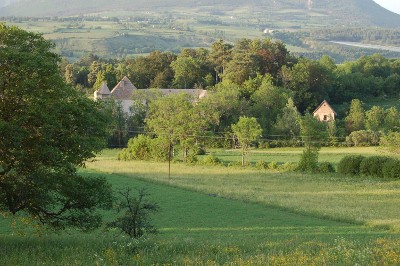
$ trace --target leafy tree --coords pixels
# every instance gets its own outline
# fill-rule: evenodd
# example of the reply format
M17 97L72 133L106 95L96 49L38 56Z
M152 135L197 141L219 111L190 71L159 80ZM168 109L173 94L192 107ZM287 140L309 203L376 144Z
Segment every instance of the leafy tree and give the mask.
M300 112L311 111L322 102L322 100L328 98L328 93L334 85L334 78L326 67L317 61L312 61L308 59L301 58L298 63L291 68L285 67L287 66L282 67L282 76L285 86L294 92L294 101Z
M64 83L57 66L60 58L51 51L54 46L40 35L24 31L16 27L9 27L0 23L0 57L3 61L0 65L0 211L7 212L15 215L22 212L38 222L53 228L60 229L70 226L86 229L91 229L101 225L101 217L96 208L108 208L111 204L111 188L104 178L78 176L77 167L81 166L103 148L107 134L106 128L108 121L106 114L99 111L98 104L92 101Z
M247 79L256 77L258 73L260 73L259 67L256 60L256 54L257 48L253 46L254 43L249 39L240 39L235 45L232 51L232 59L227 64L225 68L223 77L237 84L241 84Z
M201 76L200 65L197 60L190 56L179 56L176 60L171 63L171 66L174 72L174 84L179 88L183 89L192 88L196 82L200 80Z
M277 117L282 111L291 95L291 91L287 89L279 87L273 85L271 79L267 78L264 78L260 87L255 91L251 97L252 104L249 108L249 111L252 116L257 118L260 123L262 128L265 135L271 133L272 128L276 121Z
M208 112L211 116L211 120L214 132L219 132L230 131L231 124L236 123L241 115L243 115L243 103L240 99L240 90L238 85L228 81L224 80L216 85L212 91L208 91L208 96L200 101L199 104L204 110L208 110Z
M386 114L385 110L381 107L377 106L373 106L372 108L365 113L365 119L366 129L369 130L374 131L378 131L383 129L385 120Z
M300 135L300 126L299 122L301 116L296 107L293 101L290 97L285 107L283 108L282 113L278 115L276 122L273 127L273 130L274 134L282 135L287 136L293 139L297 136Z
M399 131L400 129L400 112L395 107L391 107L391 108L385 110L384 125L384 129L386 132L391 131Z
M345 119L346 125L346 129L348 133L355 131L363 130L365 127L365 114L362 102L361 101L357 99L353 99L351 102L350 109L349 113Z
M216 74L216 84L220 81L224 74L224 71L228 62L231 60L231 55L233 46L230 44L224 43L223 39L218 41L214 42L211 46L211 50L209 56L210 60L214 66L214 67Z
M244 167L245 163L245 157L247 153L250 146L251 142L255 141L262 133L262 131L261 127L257 121L257 119L253 117L248 117L242 116L237 123L232 125L232 128L233 132L241 146L242 152L242 164Z
M169 154L175 144L180 143L183 147L183 151L184 159L186 159L189 149L194 146L192 144L205 129L209 123L208 113L204 113L198 106L193 103L193 98L184 92L179 94L166 96L151 102L149 105L149 112L145 121L149 130L159 137L163 137L167 139L170 145Z

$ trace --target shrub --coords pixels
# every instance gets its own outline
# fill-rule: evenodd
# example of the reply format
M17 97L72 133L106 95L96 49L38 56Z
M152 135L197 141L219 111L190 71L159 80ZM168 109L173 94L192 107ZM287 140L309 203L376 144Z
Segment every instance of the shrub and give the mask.
M149 160L151 157L151 138L148 137L143 135L138 135L137 137L130 139L128 143L128 147L122 150L118 155L118 159L123 160Z
M272 161L272 163L271 161L268 165L268 169L277 169L278 167L278 166L277 162Z
M400 153L400 133L398 132L389 132L387 135L382 137L380 143L380 145L385 147L389 149L391 151L396 153Z
M196 154L190 154L186 157L185 162L188 164L194 164L198 162L198 158L197 158Z
M221 164L221 160L219 158L212 154L208 154L210 155L205 156L202 161L203 164L210 165L216 165Z
M307 149L305 150L304 150L299 163L297 169L302 172L317 172L318 168L318 150L316 149Z
M291 162L287 162L283 164L278 166L278 169L281 171L285 172L289 172L294 171L298 169L298 163Z
M263 160L258 160L260 161L257 161L255 165L257 169L266 169L268 168L268 164Z
M360 155L350 155L343 158L342 158L338 165L337 172L343 174L358 175L360 172L360 165L362 161L365 157Z
M168 156L168 143L165 139L159 138L152 139L149 137L143 135L139 135L136 137L130 139L128 143L128 147L122 150L118 155L118 160L152 160L163 161L167 160Z
M322 162L320 163L319 164L319 165L318 169L320 173L331 173L335 172L335 169L331 163L327 162Z
M393 159L389 158L384 164L382 169L382 173L384 178L393 179L400 179L400 160L396 159Z
M371 157L367 157L363 159L360 165L360 174L362 174L368 176L383 177L383 171L382 173L383 165L390 159L387 157L377 156L373 156Z
M148 195L144 189L139 190L138 195L133 197L131 194L131 189L127 188L126 190L119 193L122 198L118 200L116 208L117 211L123 213L121 215L107 225L108 228L116 228L127 235L131 238L139 238L146 233L156 233L157 231L153 225L149 214L159 211L159 207L157 203L147 201L146 198Z
M351 146L375 146L379 145L380 139L380 135L379 133L374 131L361 130L359 131L354 131L347 137L346 138L346 142Z

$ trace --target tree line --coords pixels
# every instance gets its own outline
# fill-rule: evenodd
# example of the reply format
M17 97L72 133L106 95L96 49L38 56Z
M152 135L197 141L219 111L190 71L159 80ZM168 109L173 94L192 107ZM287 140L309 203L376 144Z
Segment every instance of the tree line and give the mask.
M289 90L291 94L295 104L301 113L313 110L324 98L333 104L339 104L350 101L355 98L364 98L386 96L398 96L400 86L400 59L389 59L377 54L370 56L364 56L354 61L350 61L337 65L331 57L324 55L320 59L314 60L292 56L282 42L269 39L242 39L233 45L221 40L212 44L210 49L199 48L197 49L185 48L178 54L167 52L154 51L147 55L121 60L113 59L107 60L91 55L86 56L74 63L69 63L65 60L59 65L67 83L74 85L87 93L91 93L99 87L104 80L111 89L123 76L128 76L138 89L157 88L204 88L208 90L216 90L221 82L230 83L240 91L240 98L250 99L256 91L262 78L269 78L272 85L282 92Z

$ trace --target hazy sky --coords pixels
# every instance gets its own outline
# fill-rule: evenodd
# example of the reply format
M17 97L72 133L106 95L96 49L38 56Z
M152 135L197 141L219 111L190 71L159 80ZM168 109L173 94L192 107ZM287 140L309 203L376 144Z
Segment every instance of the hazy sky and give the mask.
M400 14L400 0L373 0L377 3L383 7L392 11Z

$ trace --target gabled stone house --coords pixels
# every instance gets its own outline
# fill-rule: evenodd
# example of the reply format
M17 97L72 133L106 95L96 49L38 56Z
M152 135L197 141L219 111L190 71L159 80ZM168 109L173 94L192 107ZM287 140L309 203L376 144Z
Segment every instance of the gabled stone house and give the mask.
M134 92L138 90L126 76L110 91L105 81L98 90L94 92L94 99L98 100L110 98L114 99L120 102L122 106L125 113L130 113L129 109L133 102L133 99L132 99ZM158 89L162 94L167 95L182 93L186 93L192 96L196 100L206 97L207 92L206 90L192 89Z
M327 122L333 120L335 120L337 116L337 114L334 110L325 99L316 109L313 113L313 116L318 118L320 121Z

